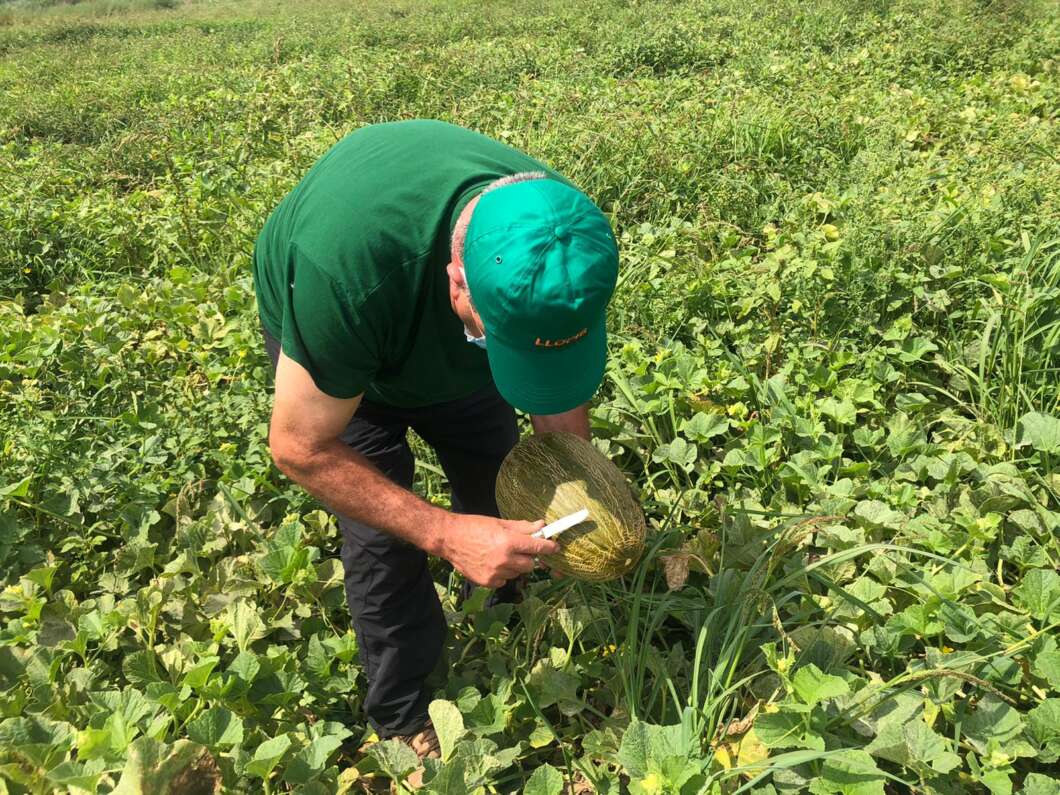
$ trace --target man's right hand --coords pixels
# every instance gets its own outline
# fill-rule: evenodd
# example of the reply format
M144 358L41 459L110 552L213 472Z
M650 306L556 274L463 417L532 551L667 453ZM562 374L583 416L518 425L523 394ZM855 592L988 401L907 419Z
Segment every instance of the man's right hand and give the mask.
M462 574L475 584L497 589L508 581L533 570L536 556L555 554L561 549L556 542L530 536L544 526L544 522L509 521L486 516L450 513L447 517L442 534L440 556L446 559Z

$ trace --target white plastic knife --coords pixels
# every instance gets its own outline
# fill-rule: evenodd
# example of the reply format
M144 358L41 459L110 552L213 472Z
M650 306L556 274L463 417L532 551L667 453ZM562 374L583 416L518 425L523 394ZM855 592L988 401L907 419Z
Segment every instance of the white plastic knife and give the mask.
M570 528L585 521L590 516L587 507L559 519L549 524L532 534L535 537L546 539L550 539Z

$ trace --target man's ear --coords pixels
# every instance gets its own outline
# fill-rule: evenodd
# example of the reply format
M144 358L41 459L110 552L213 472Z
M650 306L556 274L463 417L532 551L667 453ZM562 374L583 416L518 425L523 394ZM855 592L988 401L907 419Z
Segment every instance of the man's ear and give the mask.
M452 283L459 289L465 287L465 280L460 265L454 262L450 262L446 268L451 283Z

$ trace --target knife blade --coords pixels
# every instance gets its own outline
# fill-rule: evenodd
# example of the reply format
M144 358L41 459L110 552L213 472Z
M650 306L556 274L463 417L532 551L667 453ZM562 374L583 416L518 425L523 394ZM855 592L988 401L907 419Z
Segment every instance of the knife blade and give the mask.
M532 534L533 537L546 539L550 539L570 528L585 521L590 516L587 507L580 510L554 521Z

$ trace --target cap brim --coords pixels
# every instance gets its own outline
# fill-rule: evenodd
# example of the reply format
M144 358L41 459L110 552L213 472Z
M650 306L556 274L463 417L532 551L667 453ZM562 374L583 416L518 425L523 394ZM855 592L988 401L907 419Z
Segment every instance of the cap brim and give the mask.
M602 315L589 328L585 337L577 342L558 348L537 348L530 350L513 348L487 334L486 348L494 381L502 397L515 408L534 415L558 414L576 408L591 399L602 381L607 355L606 318Z

